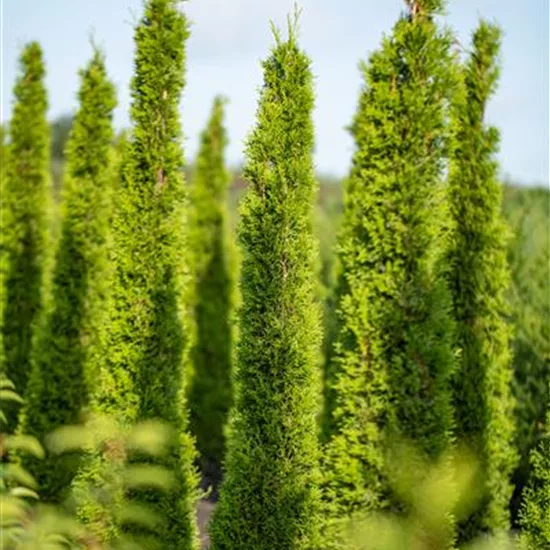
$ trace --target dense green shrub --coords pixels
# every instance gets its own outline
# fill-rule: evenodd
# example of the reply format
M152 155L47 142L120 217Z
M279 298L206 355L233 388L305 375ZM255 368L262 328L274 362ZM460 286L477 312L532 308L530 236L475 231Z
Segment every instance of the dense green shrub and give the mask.
M509 503L512 491L511 475L515 465L513 402L511 385L512 377L506 295L510 277L506 255L507 228L501 213L502 189L497 177L498 166L495 157L499 137L497 129L485 125L484 118L486 103L496 88L499 71L497 59L500 47L500 29L482 20L473 35L473 50L463 70L464 94L455 104L454 119L456 141L452 156L449 183L449 200L453 225L449 251L449 278L457 324L457 341L461 352L459 364L453 383L457 438L471 447L482 462L480 484L485 490L483 506L462 526L462 536L467 540L482 530L505 530L509 528Z
M532 471L529 485L525 493L523 504L520 515L520 523L522 528L521 543L526 550L537 550L550 547L550 408L547 408L546 427L542 440L537 448L533 450L531 457Z
M41 314L45 292L43 286L47 269L47 258L49 247L49 215L51 202L49 172L49 126L46 119L47 97L44 83L45 71L41 47L33 41L25 47L20 59L20 74L14 88L15 99L10 127L9 154L6 169L6 180L2 190L2 263L3 280L2 326L3 354L0 368L23 394L30 372L30 360L34 333ZM14 408L8 405L5 411L13 425L14 419Z
M392 500L386 468L386 451L390 439L410 438L431 460L437 457L450 445L453 425L450 381L455 365L450 297L441 267L443 232L446 215L443 199L443 173L449 135L446 93L455 83L451 50L452 36L435 25L433 17L442 7L443 2L411 2L410 13L402 15L390 35L362 68L365 83L351 130L356 146L351 173L346 182L343 221L338 247L342 272L339 311L341 325L336 345L336 356L329 373L332 438L327 446L326 494L336 516L380 508Z
M318 453L316 419L320 389L317 367L320 342L319 309L316 303L315 250L312 234L312 210L316 187L312 161L313 136L312 111L314 99L309 59L298 47L295 25L289 25L289 39L284 40L276 33L276 45L264 64L264 82L257 113L257 124L247 144L245 174L250 186L241 212L240 235L243 251L241 283L242 301L236 371L236 403L231 421L227 465L219 503L214 515L211 531L213 549L282 550L319 548Z
M227 140L223 122L223 100L218 97L214 102L210 119L202 135L191 192L192 213L190 230L194 267L196 339L192 354L193 374L189 392L190 426L197 443L200 464L203 476L216 487L220 480L221 467L225 452L225 438L224 433L228 412L232 402L232 317L234 280L226 210L227 194L230 177L224 163L224 152Z
M185 45L188 32L185 16L179 11L176 0L147 0L144 13L135 30L135 71L132 83L131 119L133 124L129 143L125 146L122 179L116 195L113 225L113 249L115 272L112 288L113 304L107 339L106 360L93 396L94 409L104 414L112 414L120 422L130 424L155 417L169 423L178 431L171 452L160 463L177 473L176 486L167 494L152 492L146 497L154 502L157 512L166 517L166 524L156 532L164 548L186 550L195 547L194 505L196 481L193 469L194 451L187 429L184 377L187 367L190 346L188 249L185 234L186 195L183 178L183 157L179 116L179 100L184 85ZM99 483L104 459L101 452L94 453L75 481L76 487L82 487L94 480ZM80 507L80 516L93 524L102 516L96 504L83 502ZM105 529L105 536L116 531L117 524Z
M52 430L62 425L75 423L88 401L89 394L97 375L104 351L108 288L110 282L108 257L112 196L111 190L113 177L109 166L111 142L113 138L112 117L116 103L114 86L108 81L102 53L96 51L92 59L80 75L79 107L67 146L67 163L63 194L63 218L60 238L52 280L51 302L48 306L43 327L37 337L32 359L32 369L27 390L27 402L23 410L21 424L23 432L42 438ZM43 499L47 501L60 501L74 474L75 464L57 456L27 464L39 482Z

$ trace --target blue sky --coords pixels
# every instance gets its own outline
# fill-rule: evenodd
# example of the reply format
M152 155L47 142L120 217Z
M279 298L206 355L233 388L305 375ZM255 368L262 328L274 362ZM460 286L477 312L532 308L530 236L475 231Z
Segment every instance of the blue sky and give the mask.
M188 43L187 83L181 107L187 157L192 159L196 151L198 135L207 118L213 96L221 92L229 98L227 121L230 141L228 159L232 165L242 161L243 140L253 125L258 91L262 78L260 62L266 55L272 42L269 19L283 27L286 15L293 8L294 0L190 0L182 5L192 23L192 33ZM17 70L17 58L22 47L28 40L38 40L43 46L48 69L47 84L50 96L50 118L76 108L77 71L91 55L90 36L106 50L108 70L118 89L119 105L115 117L116 127L128 125L129 85L132 69L132 27L140 15L142 0L0 0L2 7L1 104L3 121L9 118L12 100L11 90ZM500 159L503 173L523 183L549 183L549 4L548 0L450 0L446 20L456 31L464 47L480 16L500 22L504 32L502 57L503 65L500 87L488 107L488 120L501 129ZM301 42L312 59L316 85L316 166L322 172L341 176L347 172L354 147L345 129L353 115L361 82L357 62L378 46L383 33L390 31L404 4L403 0L301 0Z

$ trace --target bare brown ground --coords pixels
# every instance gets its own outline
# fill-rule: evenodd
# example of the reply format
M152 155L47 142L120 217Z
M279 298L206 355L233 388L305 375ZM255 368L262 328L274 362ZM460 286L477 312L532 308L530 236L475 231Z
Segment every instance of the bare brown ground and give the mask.
M208 523L210 519L215 506L215 503L209 500L204 499L198 501L197 506L197 519L200 537L201 550L209 549L210 541L207 530Z

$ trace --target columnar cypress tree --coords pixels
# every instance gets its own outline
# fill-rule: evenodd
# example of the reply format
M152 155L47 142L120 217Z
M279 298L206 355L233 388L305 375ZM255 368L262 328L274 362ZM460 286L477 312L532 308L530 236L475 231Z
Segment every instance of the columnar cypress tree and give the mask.
M285 41L275 32L276 44L264 64L264 82L257 113L257 124L247 144L245 176L250 185L241 213L240 238L244 250L241 279L242 301L236 371L236 404L232 415L226 472L217 509L211 527L213 549L281 550L318 548L319 529L318 454L316 417L319 394L317 366L320 341L319 310L315 300L315 251L312 229L313 200L316 187L312 161L313 136L312 111L314 98L309 58L298 47L295 25L289 25L289 37Z
M522 529L521 546L527 550L537 550L550 547L550 409L549 407L546 422L546 432L538 448L532 452L531 457L532 470L530 483L525 493L523 505L520 515L520 521Z
M192 441L188 435L184 380L190 345L187 313L189 280L185 220L186 201L183 177L183 157L179 116L179 100L184 85L185 47L188 31L185 17L178 9L176 0L147 0L142 17L135 30L135 55L131 113L133 128L129 143L125 147L122 180L117 194L113 227L115 273L113 287L113 309L107 345L106 361L93 400L94 410L114 415L118 421L129 423L156 417L171 424L178 432L171 453L163 464L175 471L177 482L173 491L165 495L149 494L165 523L155 530L165 549L186 550L195 547L194 505L196 481L192 466L194 455ZM107 539L120 528L119 518L109 516L88 502L82 502L79 512L82 518L96 527L101 540ZM77 489L92 482L101 485L102 455L92 457L75 482Z
M47 105L47 96L44 83L45 71L41 47L33 41L25 47L20 59L20 74L14 88L15 100L10 128L9 161L6 167L6 179L2 195L3 215L4 280L3 315L2 331L4 352L1 368L20 393L24 393L30 371L30 361L34 332L40 316L44 297L43 285L49 248L48 230L48 216L51 203L49 172L49 126L46 119ZM8 420L13 424L15 417L14 408L7 408Z
M224 432L228 411L232 401L232 334L231 321L233 301L233 278L227 227L226 201L230 177L224 165L224 151L227 141L226 134L223 124L223 99L218 97L214 102L209 122L202 134L192 191L192 247L194 254L196 340L192 355L193 365L193 376L189 393L190 425L196 439L202 473L205 478L216 486L220 480L221 466L225 451L225 439Z
M504 317L506 313L506 293L509 277L506 255L506 227L501 214L501 186L497 179L497 164L495 157L499 137L497 129L485 126L484 117L486 104L497 84L499 70L497 60L500 44L500 30L483 20L473 35L473 50L463 70L465 96L455 107L454 118L456 142L452 158L449 182L449 197L453 226L449 257L451 289L457 326L457 339L461 352L459 364L454 381L454 400L457 438L468 443L481 461L483 481L486 491L484 504L463 526L462 535L468 539L481 529L509 529L509 503L512 492L511 475L515 465L514 436L514 409L511 389L512 375L509 345L510 332Z
M41 438L59 426L76 423L83 407L87 405L90 390L97 376L105 331L109 274L108 255L112 177L109 167L109 160L113 131L111 123L116 100L114 86L108 81L102 53L96 51L91 61L80 73L79 109L74 122L67 148L67 165L63 193L63 218L59 246L53 275L51 303L45 315L45 321L33 351L32 366L22 418L22 431ZM33 461L29 466L39 483L43 500L58 501L70 483L76 465L57 457L50 457L45 460Z
M428 457L435 458L450 444L453 424L450 380L455 365L450 298L441 267L442 222L445 218L442 178L448 136L446 90L452 88L455 77L450 68L452 35L436 26L433 16L443 8L443 1L410 1L410 13L403 14L390 35L362 68L365 82L351 129L356 145L351 173L346 183L343 227L339 240L339 253L342 269L340 312L341 327L337 343L337 356L330 375L333 400L329 402L332 418L332 437L327 447L327 495L337 516L382 507L388 502L386 448L391 441L408 438Z

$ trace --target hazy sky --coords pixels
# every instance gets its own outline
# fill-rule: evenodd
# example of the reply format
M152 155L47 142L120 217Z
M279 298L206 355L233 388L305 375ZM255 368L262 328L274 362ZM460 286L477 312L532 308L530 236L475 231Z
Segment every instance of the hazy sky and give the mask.
M50 119L76 108L77 71L91 55L90 36L106 50L108 71L118 88L119 106L114 120L118 128L128 124L129 82L132 73L133 27L141 12L142 0L0 0L2 7L1 104L3 121L9 118L12 100L11 91L17 69L17 58L22 47L28 40L38 40L44 48L47 65L47 84L50 96ZM293 8L294 0L190 0L182 5L192 23L192 33L188 43L187 83L182 104L187 157L192 158L196 151L198 135L207 118L213 96L220 92L228 97L227 123L230 141L228 156L231 164L242 162L243 141L253 124L261 73L260 60L265 57L272 42L269 19L281 26L285 24L285 16ZM500 158L503 172L525 183L547 183L549 179L549 0L450 0L447 21L456 30L463 45L468 46L470 35L480 16L498 21L504 30L503 51L503 68L500 86L488 109L488 120L500 128L502 137ZM355 109L361 81L357 66L379 43L383 33L390 31L404 4L403 0L301 0L301 42L312 59L317 95L315 116L316 130L316 163L319 171L341 176L347 172L353 147L346 130Z

